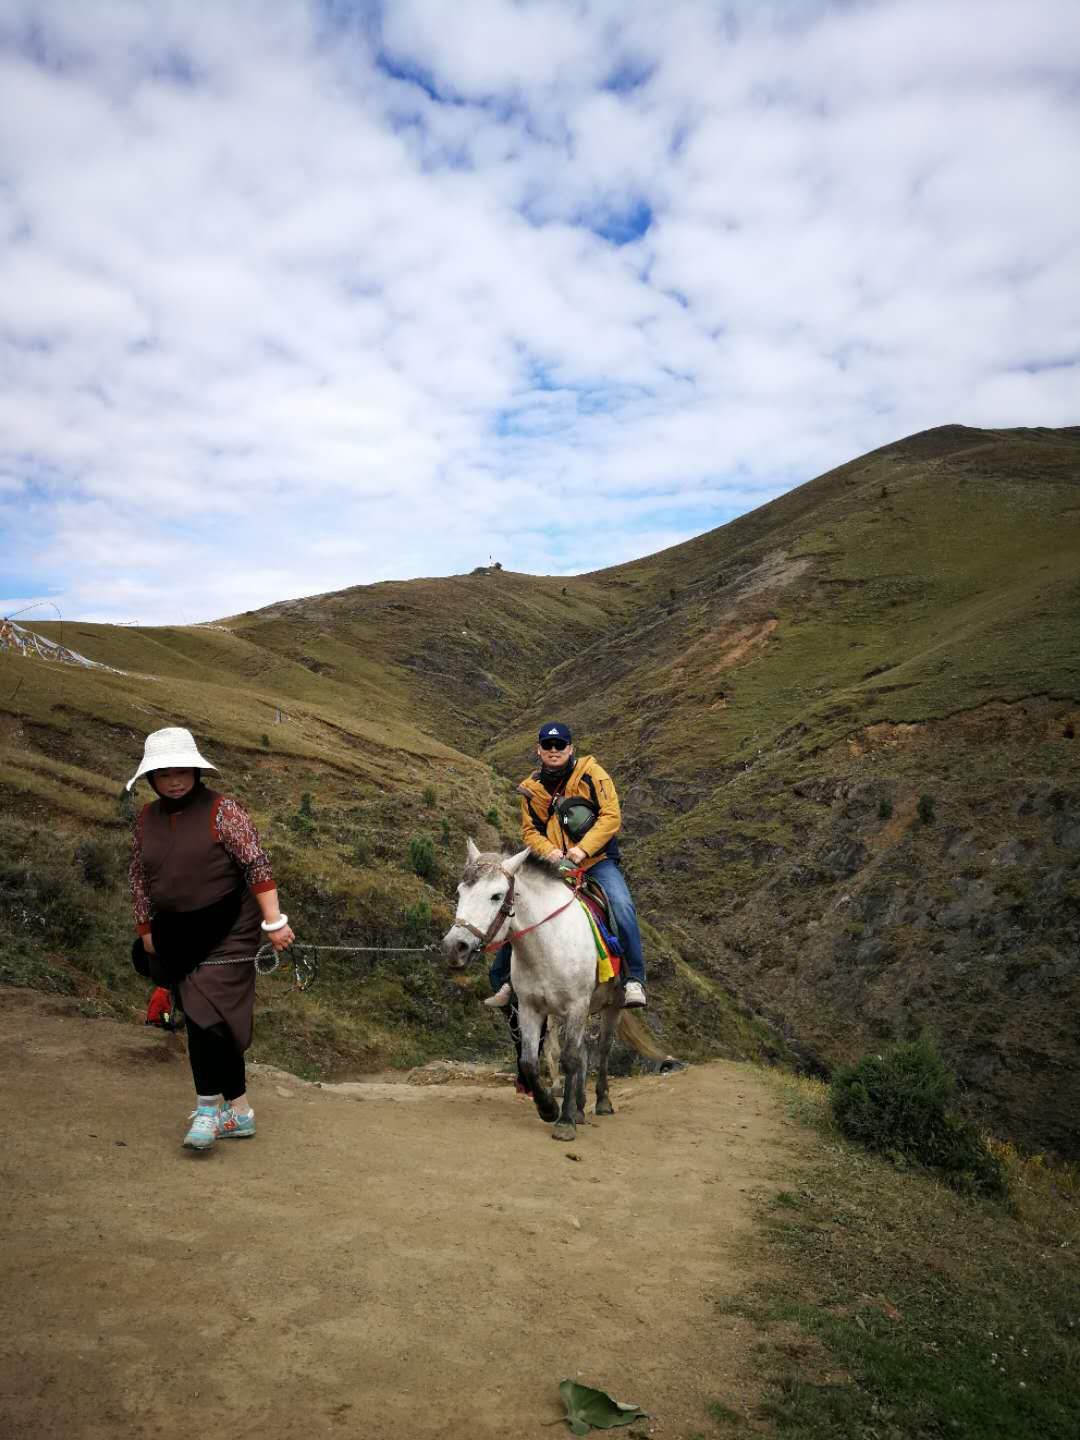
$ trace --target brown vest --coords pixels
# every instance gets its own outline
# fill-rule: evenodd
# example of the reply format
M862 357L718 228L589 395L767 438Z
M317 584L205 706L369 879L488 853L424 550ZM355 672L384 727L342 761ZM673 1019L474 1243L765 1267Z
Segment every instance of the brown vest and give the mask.
M144 807L140 817L142 859L150 899L154 909L185 912L197 910L221 900L245 883L241 869L216 836L216 812L223 796L203 788L188 807L167 814L158 800ZM237 921L222 942L211 952L214 959L233 955L253 955L263 940L260 925L261 911L253 895L246 889Z

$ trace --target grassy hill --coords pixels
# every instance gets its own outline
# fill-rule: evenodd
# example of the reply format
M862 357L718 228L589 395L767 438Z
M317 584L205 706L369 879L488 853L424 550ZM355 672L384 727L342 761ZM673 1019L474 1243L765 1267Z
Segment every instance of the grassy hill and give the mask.
M0 864L0 919L11 933L0 977L78 989L100 1006L132 1008L140 995L124 973L120 782L134 769L146 729L187 723L222 765L225 786L248 801L267 832L290 908L322 943L401 943L434 937L446 922L465 833L488 845L517 831L511 784L527 767L536 724L557 713L617 776L627 816L626 863L649 929L654 1024L674 1051L754 1056L796 1053L823 1070L876 1044L931 1029L991 1124L1026 1143L1074 1154L1080 1085L1074 1017L1080 992L1080 761L1080 429L1004 431L941 427L858 459L717 530L638 562L567 579L485 570L472 575L359 587L228 618L214 626L137 629L67 623L63 642L128 674L82 671L0 654L0 786L13 837ZM437 1054L482 1055L504 1045L498 1024L478 1004L482 977L454 986L435 956L341 962L312 996L285 998L278 980L265 981L259 1046L305 1073L332 1073ZM432 840L436 870L424 879L409 864L410 839Z

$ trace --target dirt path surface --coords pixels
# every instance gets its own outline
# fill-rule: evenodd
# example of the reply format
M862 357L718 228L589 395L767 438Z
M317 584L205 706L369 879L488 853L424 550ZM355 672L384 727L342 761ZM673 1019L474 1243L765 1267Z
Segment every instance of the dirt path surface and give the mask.
M222 1142L204 1156L181 1150L191 1084L180 1043L157 1032L81 1017L72 1002L0 989L0 1052L6 1131L2 1152L5 1243L0 1273L0 1435L25 1440L218 1435L276 1440L325 1436L425 1440L523 1440L561 1434L558 1381L576 1376L652 1413L635 1433L680 1438L716 1433L705 1408L711 1399L743 1411L757 1393L752 1330L714 1305L751 1281L740 1253L755 1194L783 1186L804 1143L751 1069L720 1063L665 1077L613 1082L617 1115L580 1129L576 1144L561 1145L508 1086L373 1084L326 1090L263 1071L251 1079L259 1132L254 1140Z

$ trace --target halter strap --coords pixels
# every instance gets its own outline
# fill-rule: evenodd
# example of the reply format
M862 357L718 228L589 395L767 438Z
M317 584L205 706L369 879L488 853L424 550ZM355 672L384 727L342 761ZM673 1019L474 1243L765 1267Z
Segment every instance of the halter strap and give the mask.
M505 920L513 917L516 879L515 875L508 873L500 864L499 871L508 881L508 889L499 908L488 927L484 933L470 922L455 915L455 924L465 928L479 940L481 949L485 951L496 948L504 942L499 942L494 946L490 943L492 938Z

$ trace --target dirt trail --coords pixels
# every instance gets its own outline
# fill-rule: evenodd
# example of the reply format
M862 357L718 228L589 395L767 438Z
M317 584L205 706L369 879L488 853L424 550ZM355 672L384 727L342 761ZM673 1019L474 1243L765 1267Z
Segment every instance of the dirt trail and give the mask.
M613 1083L616 1116L583 1128L575 1145L561 1145L508 1086L358 1085L341 1094L260 1072L251 1083L260 1135L197 1156L179 1148L189 1102L188 1073L179 1043L156 1032L80 1017L72 1002L0 989L0 1056L6 1125L2 1165L6 1239L0 1266L0 1435L24 1440L217 1435L277 1440L354 1436L369 1440L515 1440L563 1434L557 1384L575 1375L645 1407L655 1417L636 1431L671 1438L713 1431L704 1406L713 1398L741 1410L757 1394L752 1331L743 1322L716 1314L715 1301L749 1283L738 1243L750 1225L753 1193L784 1185L803 1141L751 1069L721 1063L666 1077Z

